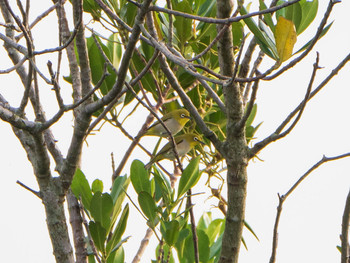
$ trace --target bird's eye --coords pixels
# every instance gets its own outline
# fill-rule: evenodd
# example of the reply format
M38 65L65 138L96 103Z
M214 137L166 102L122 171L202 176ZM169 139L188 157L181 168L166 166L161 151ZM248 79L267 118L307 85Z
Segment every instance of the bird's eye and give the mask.
M195 142L196 141L199 141L198 137L194 137Z
M185 114L181 114L181 118L185 118L186 117Z

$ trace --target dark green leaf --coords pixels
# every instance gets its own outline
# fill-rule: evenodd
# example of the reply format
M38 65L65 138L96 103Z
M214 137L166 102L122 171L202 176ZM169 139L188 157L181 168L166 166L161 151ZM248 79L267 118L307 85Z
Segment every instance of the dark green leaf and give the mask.
M147 192L152 195L151 190L151 183L149 179L149 174L145 168L144 169L144 164L139 160L134 160L131 165L130 172L130 176L132 184L135 190L138 194L143 191Z
M110 195L106 193L101 194L101 192L96 192L93 197L91 201L91 205L90 212L91 210L91 215L94 219L96 222L100 222L103 227L107 230L109 229L110 225L110 218L113 207L113 201Z
M123 19L128 25L132 26L134 23L135 18L137 14L137 6L129 2L126 2L121 8L120 15L121 19Z
M76 197L78 199L81 197L84 207L88 210L90 210L90 205L92 197L92 193L90 187L90 186L85 176L82 171L78 168L75 173L71 186L72 191L73 193Z
M178 195L177 199L181 198L183 194L184 194L191 188L196 184L200 177L199 168L199 166L200 156L196 156L198 157L193 158L184 170L181 176L180 181L178 187Z
M179 235L179 222L175 220L173 220L169 222L164 222L165 229L165 233L163 235L165 242L171 247L176 243Z
M141 191L138 196L138 201L140 205L141 209L152 225L154 223L156 218L157 212L157 208L156 204L151 195L147 192Z
M87 39L87 45L90 65L91 71L92 83L95 85L100 81L104 73L104 68L105 60L100 50L96 44L94 39L91 37ZM104 81L100 87L100 92L104 95L112 88L115 82L116 78L116 74L112 69L108 69L109 76L105 77ZM108 48L102 43L100 39L96 36L98 42L106 56L111 60L111 55Z
M154 171L154 178L157 186L158 185L160 187L162 196L164 200L165 203L167 204L171 202L171 198L172 190L170 183L168 180L158 168L157 167Z
M185 44L192 36L192 19L185 18L180 16L175 16L174 27L176 31L176 34L178 38L179 42L179 46L182 50L182 48ZM174 8L175 10L184 12L188 13L192 13L191 11L191 7L187 1L182 1L178 3L174 3Z
M83 3L83 8L84 12L90 13L92 15L93 19L99 21L99 20L101 16L101 9L99 5L93 0L84 0Z
M104 229L100 223L101 222L96 222L90 221L89 224L89 229L93 240L96 248L103 253L105 249L104 246L107 236L107 232L105 228Z

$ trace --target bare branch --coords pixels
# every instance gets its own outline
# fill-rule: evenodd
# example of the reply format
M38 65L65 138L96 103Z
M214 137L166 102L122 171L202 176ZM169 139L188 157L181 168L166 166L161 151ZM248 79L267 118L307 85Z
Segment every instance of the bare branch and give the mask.
M323 164L330 161L333 161L348 157L350 157L350 153L347 153L333 157L329 157L323 156L321 160L312 166L307 172L303 174L293 186L283 195L279 196L279 204L277 208L277 212L275 222L273 233L273 239L272 252L269 263L274 263L275 261L277 249L278 239L278 227L281 214L284 201L288 198L288 197L301 183L307 177L314 171ZM348 229L348 224L346 226ZM343 261L346 262L348 261Z
M278 10L286 7L300 1L301 0L293 0L295 1L290 1L274 7L259 11L250 13L249 14L236 17L224 18L216 18L204 17L190 14L174 10L172 10L164 8L157 6L152 6L150 7L150 11L156 11L165 13L190 19L192 19L203 22L207 23L220 24L230 24L234 22L238 22L241 20L255 16L258 16L263 14L272 13ZM127 0L137 6L140 6L140 4L134 1L130 0Z
M25 56L24 58L23 58L15 65L9 68L4 70L0 70L0 74L6 74L18 69L18 68L22 66L27 59Z
M250 156L251 158L255 156L258 152L269 144L284 137L291 132L298 122L299 121L308 101L309 101L312 87L316 75L316 71L320 68L318 62L319 64L319 57L317 52L317 56L316 61L313 66L313 71L308 86L305 96L298 111L298 115L297 116L289 127L289 128L282 132L283 130L292 119L294 115L290 114L289 115L275 131L275 132L260 142L256 143L252 149L251 150Z
M35 195L40 199L42 199L40 192L41 191L36 191L27 186L18 180L15 182L21 186Z

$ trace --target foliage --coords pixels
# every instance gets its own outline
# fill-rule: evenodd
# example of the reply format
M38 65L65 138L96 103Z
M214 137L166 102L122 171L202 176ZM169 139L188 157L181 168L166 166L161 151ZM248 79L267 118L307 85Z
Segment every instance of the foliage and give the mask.
M81 170L77 169L76 173L72 182L71 188L76 198L81 200L84 207L84 211L89 218L88 229L98 254L103 262L114 262L112 263L124 262L124 253L122 244L127 241L127 238L122 239L122 236L125 230L129 213L129 204L124 205L123 212L121 209L130 180L130 178L123 176L118 177L114 182L110 193L103 193L103 182L97 179L90 186L85 176ZM95 262L92 248L90 247L89 252L89 262Z
M60 45L55 52L67 51L71 75L62 78L72 87L74 104L65 105L60 92L60 87L52 68L52 63L48 65L51 79L45 79L53 88L59 106L58 113L47 122L41 109L37 87L31 90L31 81L37 78L37 69L33 66L35 53L31 43L30 26L24 23L20 24L17 17L13 16L26 39L25 60L30 59L28 72L34 75L21 78L26 87L20 107L14 110L0 95L0 117L11 124L25 149L33 166L40 190L38 194L46 207L54 194L58 201L67 195L70 188L82 207L78 217L88 218L84 228L89 262L119 263L125 261L124 243L129 239L124 234L129 218L129 201L145 220L145 224L155 235L159 244L155 250L156 262L226 262L231 256L237 259L241 242L246 246L242 233L243 226L258 240L253 228L245 220L244 214L247 185L247 164L268 144L284 137L295 127L309 99L317 65L316 64L305 99L295 111L272 134L256 143L255 133L263 123L254 123L259 108L256 99L259 81L273 79L272 71L281 74L306 56L318 39L327 33L332 23L327 24L325 17L315 36L306 43L299 43L297 37L311 25L318 11L318 0L309 1L303 0L293 3L283 0L277 1L277 7L268 7L265 1L259 0L258 13L249 12L254 3L245 4L237 0L237 10L227 10L231 7L225 2L206 0L168 0L164 9L155 0L138 2L122 0L84 0L81 7L78 1L72 1L75 30L71 33L66 27L64 12L58 12L60 19ZM134 148L138 145L149 155L156 152L161 142L161 137L151 152L140 144L140 140L159 110L162 115L184 107L192 114L193 121L187 123L181 133L192 133L201 134L205 143L193 149L185 156L174 161L174 170L163 167L164 161L154 164L150 170L146 170L144 164L133 155ZM103 182L97 178L90 184L81 170L79 161L85 139L101 122L110 124L123 132L131 141L128 151L115 169L113 160L113 183L110 191L105 191ZM66 111L74 111L74 132L67 156L63 157L53 146L57 142L46 132ZM197 223L193 215L192 190L204 176L207 181L201 187L211 193L206 196L216 198L218 210L223 216L215 219L210 212L204 212ZM141 106L150 112L137 136L132 137L124 124L129 120L139 123L140 119L136 114ZM30 99L36 118L32 123L27 120L25 109ZM258 68L265 55L269 56L270 69L262 73ZM49 152L55 161L59 175L57 180L51 174ZM17 51L22 51L10 37L0 34L1 39ZM129 173L122 175L123 167L130 156L132 160ZM230 190L228 203L221 192L225 183ZM131 181L135 195L129 198L128 186ZM64 220L58 220L68 237ZM91 18L92 22L88 25L80 18ZM291 63L278 72L279 67L287 61ZM217 19L227 12L234 16ZM300 51L304 53L290 62ZM250 41L249 48L245 48L246 41ZM296 45L302 46L298 51L294 50ZM48 174L48 182L41 179ZM280 197L280 206L286 199ZM7 30L15 30L9 24ZM10 57L13 50L7 50ZM64 7L56 5L57 10Z

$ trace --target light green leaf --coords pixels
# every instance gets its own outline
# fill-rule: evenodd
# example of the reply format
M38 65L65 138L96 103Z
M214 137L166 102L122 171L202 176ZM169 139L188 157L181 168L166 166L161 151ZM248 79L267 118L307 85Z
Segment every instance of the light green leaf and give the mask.
M302 16L301 21L298 27L297 28L297 32L298 36L300 34L309 26L316 16L318 9L318 0L309 1L305 0L303 0L299 2L302 10Z
M121 215L117 225L116 226L112 235L112 236L108 242L106 248L106 253L109 254L113 251L120 241L122 236L125 231L126 226L129 213L129 208L128 204L126 204Z
M92 193L90 187L90 186L85 176L82 171L78 168L75 173L71 186L71 189L73 193L77 199L81 199L84 206L87 210L90 210L90 205L92 197Z
M92 187L92 192L94 193L99 192L103 192L103 182L101 180L97 179L95 179L92 184L91 189Z

